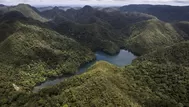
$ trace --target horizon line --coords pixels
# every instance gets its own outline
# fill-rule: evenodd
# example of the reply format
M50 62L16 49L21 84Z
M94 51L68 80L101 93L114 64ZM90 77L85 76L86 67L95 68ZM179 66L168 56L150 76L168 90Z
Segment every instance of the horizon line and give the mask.
M0 3L0 5L9 6L15 6L21 4L26 4L31 6L35 6L33 7L38 6L54 6L52 7L57 6L79 6L80 7L88 5L91 6L118 6L118 7L122 6L137 5L147 5L158 6L158 5L162 6L160 5L165 6L175 6L184 7L189 6L188 4L186 5L180 5L166 4L152 4L148 3L150 4L144 4L140 3L136 4L138 3L128 4L123 5L119 4L121 5L117 4L113 5L107 4L35 4L25 3L11 4L6 4Z

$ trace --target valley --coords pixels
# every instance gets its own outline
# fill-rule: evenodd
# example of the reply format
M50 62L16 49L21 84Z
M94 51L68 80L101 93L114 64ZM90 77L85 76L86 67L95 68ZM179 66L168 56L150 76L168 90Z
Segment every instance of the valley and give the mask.
M98 61L106 61L113 64L121 67L125 66L129 64L131 64L132 60L136 58L136 56L129 52L125 50L120 50L120 51L117 55L113 56L108 55L102 52L96 52L95 54L96 56L96 60L93 61L85 64L80 67L79 68L75 75L76 75L79 75L87 71L87 69L88 69L94 64ZM64 75L66 76L55 78L51 78L53 79L48 80L43 83L39 85L34 87L33 92L35 93L42 89L47 87L56 85L56 84L60 83L65 80L65 79L70 78L74 75Z
M189 20L187 10L188 6L146 5L131 5L119 7L94 7L87 5L83 7L60 6L40 7L36 7L25 4L20 4L12 6L0 5L0 100L0 106L5 107L189 107L189 31ZM166 10L161 13L158 10ZM166 14L173 10L172 14Z

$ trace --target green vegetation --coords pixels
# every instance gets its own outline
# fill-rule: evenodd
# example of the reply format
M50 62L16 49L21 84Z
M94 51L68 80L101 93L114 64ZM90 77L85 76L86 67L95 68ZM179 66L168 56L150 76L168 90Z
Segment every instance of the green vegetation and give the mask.
M155 17L145 14L139 13L122 13L118 11L108 12L101 11L94 9L90 6L86 6L81 9L77 10L71 9L64 11L56 7L51 10L49 10L42 12L42 15L53 20L49 24L58 32L62 34L66 34L69 38L70 37L94 51L99 50L100 50L112 55L118 53L120 48L124 48L124 39L126 39L130 36L127 33L129 26L137 22L150 19L155 18Z
M189 7L187 6L181 6L165 5L157 5L141 4L132 4L134 5L129 5L123 6L119 8L121 10L119 11L132 12L140 12L148 14L155 16L159 19L163 21L169 22L184 21L189 21L189 15L188 11Z
M0 92L0 96L4 99L0 101L0 106L4 103L11 103L13 101L8 98L10 97L14 97L17 91L25 92L26 91L27 93L37 84L44 81L50 77L55 77L67 74L72 74L76 72L79 66L92 60L95 58L94 54L88 49L82 46L74 40L61 35L54 31L34 25L26 24L28 23L22 23L18 21L12 23L17 27L16 32L9 35L0 45L0 64L1 66L0 71L1 75L0 78L1 82L0 87L1 87ZM11 102L6 102L10 100Z
M189 29L188 31L189 27L189 22L185 21L180 21L182 22L178 22L173 24L177 30L183 37L184 39L188 40L189 38Z
M47 24L56 30L54 31L46 26L36 10L30 6L22 4L14 7L7 7L11 11L15 10L20 12L7 12L0 17L0 34L2 34L0 38L0 106L5 107L105 107L103 106L113 107L117 106L124 107L189 107L189 42L185 36L188 35L188 23L183 22L171 24L162 22L154 17L145 14L135 13L107 12L98 11L88 6L78 10L69 10L64 12L56 8L48 16L53 20ZM97 62L84 73L64 80L63 82L54 86L45 88L36 93L32 92L33 87L43 82L52 77L56 77L69 74L74 74L80 66L96 58L92 51L101 50L110 54L114 54L118 52L120 48L125 48L140 55L132 64L121 68L103 61ZM54 14L59 16L54 16Z
M156 51L140 57L134 61L131 65L121 68L119 68L113 65L103 61L98 62L88 69L88 72L65 80L65 81L53 87L43 89L38 93L26 93L22 91L13 92L14 96L10 96L11 100L10 99L11 103L5 99L1 100L1 104L9 106L41 106L50 107L52 106L57 107L68 106L75 107L73 106L85 107L92 106L96 107L103 106L108 106L112 107L117 106L126 106L139 107L143 106L148 107L178 107L189 106L188 89L189 91L189 79L188 58L188 51L182 51L187 49L189 45L189 41L177 44ZM173 57L178 58L181 63L164 63L167 62L176 62L173 60L169 61ZM160 57L168 61L163 61L159 60ZM181 50L181 53L175 51ZM164 57L161 56L164 55Z
M17 25L14 23L0 22L0 31L1 35L0 38L0 42L4 41L7 37L13 33L15 33L13 32L17 29Z
M182 41L183 39L170 24L166 23L164 23L156 19L152 19L152 20L143 21L138 23L134 25L130 28L130 38L125 40L126 44L126 49L128 49L133 52L140 55L144 54L162 47L173 45L175 43Z
M120 44L122 43L123 45L123 42L120 36L117 36L116 40L114 37L116 37L116 34L111 31L103 26L96 23L92 24L84 24L86 25L81 24L77 24L70 22L64 22L66 23L58 24L60 25L56 27L56 31L60 32L61 34L65 34L72 38L73 38L79 42L83 45L86 46L95 51L96 50L101 50L112 55L113 54L118 53L120 49L118 44L122 45Z
M42 17L35 11L34 10L31 6L24 4L20 4L14 7L9 8L9 11L16 11L20 12L26 17L28 17L39 21L44 22L48 21L48 20Z
M177 65L187 66L188 68L189 64L188 66L189 57L188 57L189 55L188 48L189 50L189 41L183 41L185 42L178 43L171 46L167 46L166 48L163 48L148 54L144 55L137 59L139 60L136 61L146 61L146 60L151 62L161 64L159 63L167 64L172 65L170 64Z
M72 38L84 45L88 46L91 50L101 50L105 52L110 54L114 54L118 52L119 48L124 48L129 50L138 55L142 55L162 47L172 45L183 40L183 38L171 24L160 21L156 17L145 14L134 12L136 13L128 13L130 12L123 13L118 11L108 12L100 11L96 10L89 6L86 6L79 10L72 10L64 11L56 8L42 12L44 16L52 18L52 22L54 23L54 27L56 31L62 34L66 34L67 36Z
M34 19L39 21L44 22L49 21L47 19L42 17L35 8L30 6L31 5L24 4L20 4L16 6L4 7L0 7L0 11L3 11L5 13L12 11L17 11L21 13L26 17Z
M174 63L170 64L159 61L155 62L150 58L153 56L153 58L158 60L162 55L159 51L143 56L147 59L143 60L140 60L145 58L140 57L132 64L123 68L119 68L115 66L102 61L97 63L90 68L89 67L88 72L83 74L66 80L60 84L53 87L41 90L38 94L28 96L30 100L26 102L26 106L30 105L35 106L49 106L53 105L58 107L63 105L85 107L92 106L96 107L103 106L128 106L139 107L143 106L150 107L178 107L189 106L188 90L189 82L189 69L186 65L188 60L188 56L189 56L187 51L182 51L177 58L182 59L183 64L178 64ZM180 50L180 48L186 49L186 45L189 45L189 42L177 44L173 46L164 48L164 50L168 50L170 52L174 52L174 50ZM170 55L162 58L168 59L171 57L179 53L172 53L164 52Z

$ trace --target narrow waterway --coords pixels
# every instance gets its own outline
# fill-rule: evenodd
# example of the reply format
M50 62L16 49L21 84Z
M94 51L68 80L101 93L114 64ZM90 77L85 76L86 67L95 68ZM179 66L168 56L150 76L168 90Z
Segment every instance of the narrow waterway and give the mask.
M116 65L120 67L125 66L129 64L131 64L132 60L136 58L136 56L130 52L126 50L120 50L120 51L117 55L111 56L102 52L97 52L95 53L96 57L96 60L92 62L88 63L83 66L79 68L78 72L75 74L78 75L84 73L86 70L87 72L87 69L97 61L104 60L102 61L106 61L112 64ZM74 75L70 76L63 76L63 77L50 80L48 80L45 82L35 87L34 86L33 92L37 92L41 89L46 87L55 85L61 82L66 78L68 78L74 76Z

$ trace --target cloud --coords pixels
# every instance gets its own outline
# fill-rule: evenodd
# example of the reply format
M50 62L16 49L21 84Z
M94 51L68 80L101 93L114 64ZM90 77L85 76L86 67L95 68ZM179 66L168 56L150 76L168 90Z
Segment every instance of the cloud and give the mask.
M63 5L74 4L83 5L87 4L92 5L118 5L135 4L162 4L179 5L189 5L189 0L0 0L0 4L14 5L17 4L21 3L25 3L33 5Z

